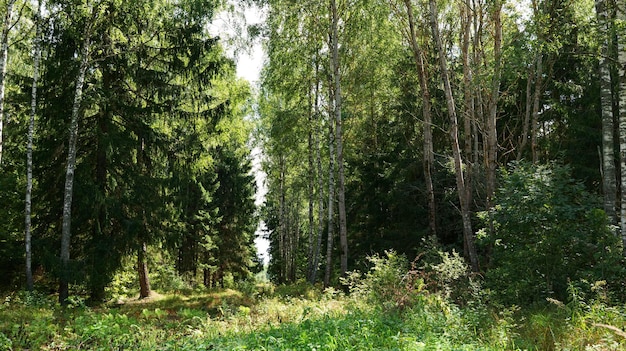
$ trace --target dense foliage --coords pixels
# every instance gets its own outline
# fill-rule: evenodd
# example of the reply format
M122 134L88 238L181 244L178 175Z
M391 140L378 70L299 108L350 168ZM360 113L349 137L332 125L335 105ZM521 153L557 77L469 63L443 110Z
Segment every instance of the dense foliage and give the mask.
M162 296L143 301L129 300L122 304L89 309L77 298L65 309L43 295L12 294L5 297L0 305L0 349L15 350L38 349L74 350L101 349L170 350L344 350L348 349L367 350L577 350L620 349L625 346L624 334L612 326L623 322L624 309L608 306L601 286L596 287L594 295L584 299L576 290L572 290L573 302L566 305L556 300L551 306L525 311L514 308L495 308L484 305L475 296L470 298L473 302L461 307L450 300L443 291L437 293L422 273L417 289L408 291L399 283L412 274L405 258L390 252L389 256L372 257L372 267L363 278L353 280L355 291L350 297L331 288L323 292L305 283L275 287L266 283L251 288ZM443 271L453 271L452 267L460 265L467 267L461 258L433 261L429 265ZM400 305L393 304L390 296L399 297L394 301L405 301Z
M248 138L253 126L243 118L250 113L251 90L248 83L237 78L233 61L227 58L218 39L207 32L207 25L220 4L212 1L85 1L44 1L43 35L37 39L33 26L37 2L19 1L20 12L13 13L13 22L4 24L24 27L23 31L12 30L8 40L11 45L7 84L8 122L5 129L0 177L1 217L6 218L0 231L2 288L15 289L24 285L24 190L26 186L26 138L31 101L33 61L30 57L31 44L40 43L43 52L37 93L33 160L32 223L32 265L38 289L53 289L58 277L68 279L76 293L88 293L94 302L105 300L107 288L130 257L137 257L136 266L141 281L144 264L157 263L186 278L188 284L219 285L226 277L247 278L256 265L253 239L256 223L254 203L255 183L252 177ZM76 100L80 102L77 112L76 160L72 199L69 272L64 274L59 262L61 231L67 194L66 171L69 167L68 153L70 122ZM88 65L79 101L77 78L82 64Z
M268 57L261 85L260 133L266 157L265 169L269 191L262 216L268 227L272 258L269 271L275 282L317 281L325 270L324 285L337 285L345 275L340 258L346 250L341 242L342 215L337 209L345 200L349 269L362 269L370 265L367 256L393 250L413 261L433 242L466 258L477 277L485 277L485 289L492 292L491 298L505 304L531 304L550 298L566 299L569 284L581 286L604 280L615 297L623 301L625 228L616 228L626 208L626 173L617 174L615 167L624 157L626 130L620 129L626 107L620 97L626 90L618 62L623 65L624 26L619 25L624 12L616 1L420 1L337 1L338 14L333 13L333 2L313 0L304 2L269 0L266 30ZM345 199L341 194L340 179L345 175ZM338 93L341 97L340 119L336 118ZM333 51L335 40L340 41L338 59ZM338 33L334 33L336 16L340 18ZM626 162L616 170L624 172ZM343 175L337 162L345 166Z

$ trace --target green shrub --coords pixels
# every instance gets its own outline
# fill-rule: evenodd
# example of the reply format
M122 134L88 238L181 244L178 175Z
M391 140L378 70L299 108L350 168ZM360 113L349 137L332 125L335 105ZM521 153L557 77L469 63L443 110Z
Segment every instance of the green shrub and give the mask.
M368 257L368 261L372 264L370 270L364 275L358 272L353 272L343 279L343 283L349 287L351 292L357 296L364 298L370 303L381 307L386 310L402 309L412 304L416 294L423 288L423 280L419 279L414 271L409 272L409 266L407 258L403 255L399 255L394 251L385 251L385 257L375 255Z
M501 186L496 197L496 206L481 215L487 226L492 225L495 231L490 235L484 230L482 237L491 250L491 263L486 275L487 286L493 290L500 301L509 304L526 304L544 300L548 297L563 300L567 298L568 282L583 280L591 281L602 280L617 282L623 277L619 240L612 230L603 211L599 209L599 200L585 191L583 185L571 178L569 168L555 164L543 165L533 165L525 163L516 163L511 170L502 172L500 182Z

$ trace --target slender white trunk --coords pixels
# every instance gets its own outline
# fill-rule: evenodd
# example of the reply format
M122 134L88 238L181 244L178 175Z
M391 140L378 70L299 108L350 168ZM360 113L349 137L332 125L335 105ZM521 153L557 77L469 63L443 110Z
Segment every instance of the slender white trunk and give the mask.
M314 247L315 221L314 215L315 199L315 175L313 134L315 129L314 126L314 120L313 95L311 91L314 87L310 84L308 95L309 101L308 108L309 112L308 119L308 146L307 150L308 162L308 245L307 268L307 280L312 284L314 283L313 278L314 253L315 249Z
M611 223L617 223L616 212L616 171L614 149L614 134L613 101L611 88L610 57L611 28L606 0L596 0L595 4L598 23L598 28L601 45L601 55L599 59L599 63L601 111L602 121L602 144L601 163L604 199L604 209Z
M89 62L89 55L91 43L90 40L89 30L85 30L86 34L80 56L80 66L76 77L74 101L73 103L70 126L68 154L66 168L66 177L64 191L61 246L61 252L60 256L61 264L61 273L59 289L59 301L62 305L66 305L69 294L68 288L69 284L69 270L70 248L72 201L73 193L74 175L76 163L76 158L78 130L78 120L82 99L83 87Z
M329 287L332 268L332 253L334 234L334 215L335 185L335 181L334 177L335 169L334 138L334 124L332 114L329 118L329 169L328 192L328 201L327 212L328 216L326 258L326 266L324 280L324 286ZM332 100L332 88L330 92L331 102Z
M27 290L33 291L32 261L31 240L31 218L32 170L33 168L32 155L35 119L37 107L37 87L39 71L39 67L41 58L41 13L42 1L39 1L38 8L35 21L36 25L36 35L34 39L34 51L33 74L33 79L31 93L31 109L28 133L27 142L27 182L25 198L25 240L26 262L26 270Z
M0 57L0 165L2 164L3 148L3 139L4 111L6 76L8 60L8 50L9 34L11 26L11 21L13 6L16 0L8 0L6 11L0 39L1 50Z
M462 216L464 241L467 248L470 264L473 271L477 272L479 269L478 256L474 244L474 237L472 229L470 212L466 194L463 165L459 143L458 128L458 123L454 98L452 93L446 59L441 38L439 33L439 29L437 7L435 0L429 0L431 23L432 32L439 58L439 62L443 81L450 123L450 133L455 169L457 187Z
M347 225L345 202L345 183L343 154L342 109L342 99L340 69L340 64L338 36L338 25L339 19L335 0L330 0L331 24L331 48L332 52L331 61L331 66L333 75L334 91L334 110L336 122L335 132L336 136L337 166L338 186L337 191L341 254L340 259L340 273L342 277L347 272L348 266L347 262L348 256Z
M497 113L501 76L501 54L502 36L501 9L502 5L500 1L496 0L493 5L492 22L494 29L494 70L492 80L491 94L489 100L489 112L486 125L487 129L487 185L486 190L487 194L487 207L490 208L493 204L493 198L495 193L496 183L497 153Z
M619 130L620 152L621 174L621 194L620 198L621 208L621 218L620 223L623 246L623 253L626 257L626 35L622 30L618 35L618 68L619 90ZM617 20L626 24L626 9L621 2L621 6L617 6Z
M318 217L317 238L314 253L313 267L311 279L313 284L316 282L322 242L322 236L324 224L324 190L323 192L324 184L322 174L323 170L322 166L321 151L321 132L322 121L319 106L319 97L320 83L318 75L319 71L319 66L316 62L316 74L315 97L314 111L316 158L316 164L318 180L317 190L318 192Z
M434 163L434 156L432 136L432 113L430 93L428 86L428 79L427 70L422 51L418 43L412 4L411 0L404 0L405 9L406 9L409 28L408 39L411 48L418 73L418 78L421 92L423 124L423 160L424 174L428 199L430 235L436 236L436 205L434 193L434 188L432 180L432 171Z

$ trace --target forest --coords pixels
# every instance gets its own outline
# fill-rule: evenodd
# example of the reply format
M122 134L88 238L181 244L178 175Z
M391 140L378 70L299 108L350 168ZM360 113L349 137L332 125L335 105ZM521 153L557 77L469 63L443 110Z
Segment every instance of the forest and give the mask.
M626 4L615 0L0 0L0 219L0 350L252 350L622 350L626 346ZM261 44L265 55L258 83L237 76L237 52ZM227 37L213 31L219 16L242 19L249 9L263 17L261 23L239 23ZM269 241L269 252L259 252L254 239Z

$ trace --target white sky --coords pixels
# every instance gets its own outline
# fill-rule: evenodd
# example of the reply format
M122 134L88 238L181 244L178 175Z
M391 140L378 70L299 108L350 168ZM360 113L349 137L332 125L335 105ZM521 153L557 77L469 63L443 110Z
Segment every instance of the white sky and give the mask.
M248 80L254 89L258 86L260 77L260 72L263 65L264 55L263 49L259 40L255 40L252 44L246 42L237 37L237 32L245 31L247 25L259 24L265 20L263 11L257 7L250 7L243 10L243 19L241 13L234 15L230 12L226 11L217 14L209 29L212 34L217 35L223 38L222 42L228 55L235 59L237 67L237 76L244 79ZM263 204L267 190L265 183L266 176L261 168L262 150L256 146L252 151L253 163L253 170L257 186L257 191L255 203L258 207ZM268 264L269 260L269 241L261 237L265 229L265 223L261 222L256 232L255 245L256 243L257 251L263 258L264 264Z

